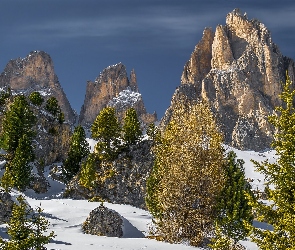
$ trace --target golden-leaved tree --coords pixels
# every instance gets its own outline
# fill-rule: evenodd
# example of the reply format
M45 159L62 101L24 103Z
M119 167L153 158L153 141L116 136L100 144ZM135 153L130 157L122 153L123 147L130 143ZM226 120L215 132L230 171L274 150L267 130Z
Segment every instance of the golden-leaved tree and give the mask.
M222 147L222 136L218 129L208 104L200 102L193 103L182 100L174 111L171 121L156 144L154 150L156 157L154 167L147 182L147 190L146 203L148 208L154 217L156 239L164 240L173 243L182 242L187 242L191 245L197 246L201 244L205 238L211 233L214 227L215 209L217 198L224 184L224 151Z

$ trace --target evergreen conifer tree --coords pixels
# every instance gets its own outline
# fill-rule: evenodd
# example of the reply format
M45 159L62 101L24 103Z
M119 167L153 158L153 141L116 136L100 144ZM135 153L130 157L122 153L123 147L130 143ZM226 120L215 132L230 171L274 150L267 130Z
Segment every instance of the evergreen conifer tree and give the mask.
M98 164L97 157L95 153L90 153L87 158L85 162L82 163L79 181L79 184L89 189L91 189L95 186L96 174L95 176L96 170L96 165Z
M244 161L240 159L236 159L236 154L232 151L230 151L227 156L225 164L225 184L218 198L216 226L216 237L212 246L215 249L220 249L220 243L225 242L235 244L240 240L244 239L249 233L249 229L245 226L245 221L251 225L253 220L252 207L248 204L249 200L247 196L253 196L250 184L245 179L245 175L243 165Z
M7 154L5 155L6 161L5 167L6 171L1 179L1 185L7 190L12 187L18 188L19 190L23 190L30 184L31 169L30 162L34 160L34 155L32 145L32 140L35 134L34 130L32 128L36 122L36 118L30 108L25 96L20 95L15 97L9 108L5 113L2 125L2 131L1 135L2 139L2 145L7 150Z
M32 233L30 234L31 240L33 247L33 249L40 250L45 250L44 245L49 243L55 236L53 231L46 235L44 234L48 229L50 224L47 219L42 216L43 209L41 207L37 207L36 213L33 214L31 221Z
M102 110L96 118L91 128L92 137L98 141L95 148L97 154L103 159L111 159L117 155L119 142L120 132L120 126L117 118L115 112L115 108L111 107L107 107Z
M70 146L67 159L63 162L63 175L65 179L66 182L70 181L79 171L83 159L90 153L88 141L87 143L86 138L85 132L82 126L77 126L75 129L70 142Z
M155 165L147 182L147 206L154 216L157 238L172 242L180 242L187 241L192 245L197 246L212 232L214 225L215 209L218 197L224 184L224 171L223 158L222 137L218 130L212 114L208 105L204 103L187 103L183 100L174 111L171 121L162 136L160 143L156 144L154 151L156 158Z
M142 132L140 127L140 123L138 119L136 111L134 108L131 108L127 110L125 114L124 123L122 130L123 130L123 139L127 145L134 144L139 140L142 135Z
M7 233L10 237L9 241L5 241L0 237L0 248L4 250L23 250L30 249L43 250L45 244L48 244L50 240L54 237L54 232L52 232L48 235L44 235L48 229L49 223L45 218L41 216L42 209L39 207L37 210L37 214L33 215L33 210L28 207L23 196L19 196L17 199L19 204L14 204L11 217L8 223Z
M25 96L20 95L15 97L13 103L9 107L9 109L5 112L3 121L2 126L2 131L1 135L3 143L6 147L5 148L8 152L8 153L13 155L19 143L19 139L26 135L29 140L30 140L34 137L35 133L32 128L36 122L36 118L30 108Z
M12 160L7 162L4 174L1 180L1 184L7 191L11 187L17 188L17 189L22 191L26 189L30 185L31 177L31 173L32 167L30 164L34 159L33 146L32 148L31 142L25 134L23 137L19 139L19 144L17 148L14 156Z
M50 97L46 102L45 109L53 115L53 116L57 117L60 111L60 109L57 99L54 97Z
M58 100L54 97L50 97L46 102L45 109L55 117L61 125L64 121L64 115L61 110L60 105L59 107Z
M295 250L295 161L295 111L294 104L295 90L291 90L292 83L288 75L280 97L283 102L282 106L276 108L277 114L270 116L269 120L277 130L272 146L276 151L278 158L276 163L271 163L267 161L261 163L253 161L256 166L257 170L265 175L266 185L266 193L270 202L266 204L254 199L252 204L258 216L257 221L266 222L273 226L273 230L264 230L247 225L252 229L252 240L257 243L261 250L271 249L282 250Z
M32 92L29 96L29 98L32 103L33 104L37 106L41 106L44 101L44 99L40 93L38 92Z

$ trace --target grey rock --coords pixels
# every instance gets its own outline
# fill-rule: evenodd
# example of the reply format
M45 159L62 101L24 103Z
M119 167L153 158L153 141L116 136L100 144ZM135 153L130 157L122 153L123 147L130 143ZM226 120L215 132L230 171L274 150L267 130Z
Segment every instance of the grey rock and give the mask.
M109 209L101 204L99 207L91 211L88 217L82 226L83 233L101 236L116 237L122 237L123 235L123 221L121 217L117 212L110 209Z
M10 194L1 189L0 192L0 224L7 223L9 220L12 214L12 210L14 202L13 201Z

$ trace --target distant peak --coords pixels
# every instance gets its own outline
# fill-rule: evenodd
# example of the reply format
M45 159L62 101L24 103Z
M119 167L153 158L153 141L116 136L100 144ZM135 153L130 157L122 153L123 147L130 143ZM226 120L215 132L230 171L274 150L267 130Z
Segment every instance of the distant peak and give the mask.
M120 76L126 78L127 80L127 73L125 65L120 62L119 63L106 67L99 75L96 79L95 82L96 83L104 81L108 81L108 79L112 79L111 82L115 82L115 78L116 79Z
M238 15L242 15L242 13L240 9L239 8L235 8L232 12L233 14Z

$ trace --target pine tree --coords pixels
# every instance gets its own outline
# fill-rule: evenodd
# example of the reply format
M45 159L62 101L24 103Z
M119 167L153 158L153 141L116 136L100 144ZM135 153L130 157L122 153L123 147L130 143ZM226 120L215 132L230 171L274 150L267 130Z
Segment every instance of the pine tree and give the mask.
M9 109L5 112L3 121L2 126L2 131L1 135L4 145L6 145L5 149L9 152L8 153L13 155L19 143L19 139L26 135L30 139L34 138L35 133L32 128L36 122L36 118L30 108L25 96L20 95L15 97L13 103L9 107Z
M92 137L98 141L95 148L96 151L102 159L110 159L114 158L117 154L119 142L120 132L120 126L113 107L107 107L102 110L96 118L91 128Z
M227 156L225 164L225 177L226 177L224 186L218 199L217 209L216 230L216 235L214 249L220 249L220 243L224 241L230 243L232 240L234 245L240 240L244 239L249 233L249 229L245 225L245 221L251 225L253 221L252 208L249 204L249 200L246 195L253 196L250 184L245 179L245 175L243 165L244 161L240 159L236 159L236 154L232 151L230 151Z
M65 121L64 119L64 115L61 110L60 105L59 107L58 100L54 97L50 97L46 102L45 109L57 119L60 124L61 124Z
M29 96L29 98L32 103L33 104L37 106L41 106L44 101L44 99L40 93L38 92L32 92Z
M48 229L50 224L42 215L43 210L41 207L37 207L36 213L33 214L31 222L32 227L32 231L33 233L29 236L32 238L31 242L32 240L33 249L40 250L45 250L44 245L48 244L55 236L54 232L53 231L46 235L44 234Z
M160 190L161 179L164 179L161 175L160 168L158 160L159 157L157 157L154 162L153 168L151 173L147 181L146 188L146 194L145 201L147 205L149 211L155 219L161 219L161 216L163 212L159 198L158 192L159 194Z
M54 236L54 232L51 232L48 236L44 235L48 229L49 223L45 218L41 216L42 209L39 207L37 210L37 214L33 215L33 210L28 207L23 196L19 196L17 199L19 204L14 204L11 217L8 223L7 233L10 237L9 241L5 241L2 239L0 239L0 245L1 249L6 250L18 250L33 249L40 250L44 249L44 245L49 243L49 242Z
M154 216L157 238L172 242L179 242L188 241L191 245L198 246L204 239L213 229L214 225L215 207L217 202L217 198L223 186L224 180L222 137L218 130L212 114L207 104L203 103L188 103L184 102L178 104L178 106L174 111L171 121L163 133L160 143L156 144L154 151L156 158L155 165L147 182L147 206Z
M88 141L87 143L86 138L85 132L82 126L77 126L75 129L70 142L70 146L67 159L63 162L63 175L65 179L66 182L70 181L79 171L83 159L90 153Z
M1 180L1 184L7 191L11 187L17 188L17 189L22 191L26 189L29 185L31 180L31 173L32 167L30 164L34 159L33 147L32 147L30 139L25 135L19 139L19 144L17 148L14 156L12 160L7 162L6 165L5 172Z
M266 185L266 192L270 203L266 204L253 199L252 204L255 209L258 216L257 220L268 223L273 226L273 230L264 230L249 226L252 230L252 240L257 243L262 250L270 249L283 250L295 250L295 161L295 113L294 102L295 90L291 90L292 84L288 75L280 97L283 102L282 106L276 108L277 114L270 116L269 120L277 130L272 146L276 151L278 158L277 163L270 163L267 161L261 163L253 161L256 166L257 170L265 175Z
M60 108L57 100L55 97L50 97L46 102L45 109L54 116L57 117L60 112Z
M82 163L79 181L79 184L89 189L90 189L94 188L95 184L96 176L95 177L96 170L96 166L98 163L97 157L95 153L90 153L87 158L85 162Z
M126 111L124 120L123 131L123 139L127 145L135 144L140 138L142 136L142 132L140 127L140 123L138 119L136 111L134 108L131 108Z
M17 199L19 203L18 205L14 204L11 217L8 223L7 233L10 237L10 241L8 242L6 248L3 249L29 249L31 245L30 241L29 236L32 232L32 230L29 226L29 222L28 217L30 216L30 212L23 196L19 196Z

